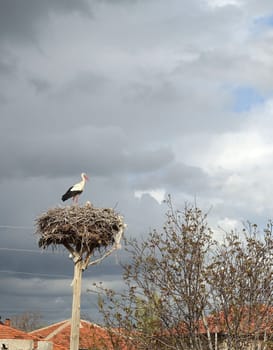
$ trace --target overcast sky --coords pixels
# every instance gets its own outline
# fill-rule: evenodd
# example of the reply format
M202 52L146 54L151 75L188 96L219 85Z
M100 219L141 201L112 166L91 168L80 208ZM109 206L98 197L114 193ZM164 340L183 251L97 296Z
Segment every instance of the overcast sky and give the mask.
M0 0L0 115L1 119L0 216L0 315L4 318L27 310L40 312L48 323L70 318L73 265L66 252L42 253L38 250L34 228L35 218L52 206L62 205L60 198L69 186L80 180L80 173L84 171L91 177L79 201L90 200L95 206L114 207L123 215L128 226L126 236L143 236L152 228L160 226L164 220L165 205L160 203L166 194L171 194L177 207L183 207L184 201L195 201L205 211L211 208L209 220L213 227L233 228L248 220L264 225L272 217L273 157L273 2L265 0L8 0ZM113 287L119 287L121 272L116 260L122 258L122 251L85 273L83 285L82 312L94 321L98 321L95 296L85 293L94 281L102 281Z

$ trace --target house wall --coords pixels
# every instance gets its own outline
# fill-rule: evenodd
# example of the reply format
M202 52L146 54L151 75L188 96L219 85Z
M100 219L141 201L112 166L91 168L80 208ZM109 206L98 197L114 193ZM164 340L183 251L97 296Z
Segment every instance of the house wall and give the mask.
M53 344L52 342L44 341L38 341L38 345L37 350L53 350Z
M8 349L9 350L33 350L34 346L34 344L33 340L14 339L0 339L0 349L2 346L2 344L6 344L5 345Z
M261 350L266 349L270 350L271 348L264 345L263 346L263 342L253 342L252 344L246 345L242 348L239 350ZM228 347L226 340L219 345L219 346L218 350L233 350L229 348Z

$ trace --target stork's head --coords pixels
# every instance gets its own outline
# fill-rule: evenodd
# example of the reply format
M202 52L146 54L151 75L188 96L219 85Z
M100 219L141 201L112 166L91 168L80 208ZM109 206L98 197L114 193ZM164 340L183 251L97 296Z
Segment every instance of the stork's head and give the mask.
M82 173L81 176L81 177L83 180L87 180L88 182L89 179L86 173Z

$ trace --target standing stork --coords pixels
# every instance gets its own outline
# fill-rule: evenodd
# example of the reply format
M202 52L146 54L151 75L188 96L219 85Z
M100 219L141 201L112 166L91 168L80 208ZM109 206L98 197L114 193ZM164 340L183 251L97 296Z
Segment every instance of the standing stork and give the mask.
M79 196L83 191L85 184L86 181L89 180L88 176L84 173L81 174L82 181L78 182L80 183L75 184L68 189L66 193L62 196L62 201L65 201L69 199L70 198L72 198L73 202L74 203L78 203L78 200Z

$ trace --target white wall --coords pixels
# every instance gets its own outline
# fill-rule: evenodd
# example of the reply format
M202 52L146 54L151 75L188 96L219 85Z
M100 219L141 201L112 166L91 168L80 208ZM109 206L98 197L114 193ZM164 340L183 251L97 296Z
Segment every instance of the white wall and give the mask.
M53 344L52 342L44 341L38 341L38 346L37 350L53 350Z
M33 350L34 346L33 340L12 339L11 339L0 339L0 350L2 346L2 344L5 344L8 349L9 350Z

